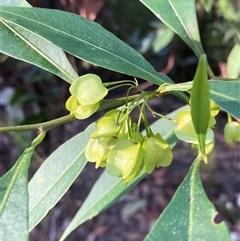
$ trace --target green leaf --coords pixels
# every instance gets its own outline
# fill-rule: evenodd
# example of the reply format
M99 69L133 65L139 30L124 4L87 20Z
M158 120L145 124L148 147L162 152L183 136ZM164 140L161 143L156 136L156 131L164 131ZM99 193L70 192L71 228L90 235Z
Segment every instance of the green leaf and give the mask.
M24 28L29 31L50 41L75 56L94 64L102 67L151 81L157 84L161 84L165 82L173 82L164 74L156 72L153 68L142 56L129 46L117 38L98 24L75 14L56 10L31 8L15 8L3 7L0 13L0 17L8 24Z
M234 81L227 80L223 81L224 79L220 80L216 80L212 79L209 83L210 84L210 88L211 100L212 100L223 110L230 113L233 117L240 118L240 79L238 79Z
M31 7L31 5L25 0L5 0L0 2L0 6L6 6L21 7Z
M5 43L0 45L0 52L12 57L16 58L35 65L57 75L61 78L65 80L70 83L78 76L66 57L65 53L58 47L48 41L37 35L17 25L9 23L0 18L0 29L1 39L4 39ZM25 1L8 1L7 2L1 1L0 6L11 6L28 7L29 10L33 9L30 4Z
M196 160L192 165L189 172L175 193L171 201L165 209L151 230L145 238L144 241L150 241L154 240L163 241L167 240L176 241L182 240L187 241L203 241L209 240L230 241L230 236L225 223L223 222L216 224L214 221L217 212L212 203L208 199L203 189L199 175L199 169L200 161Z
M77 135L62 145L54 152L49 156L38 170L30 181L28 186L29 190L29 231L31 231L46 215L51 208L56 204L69 188L74 181L85 166L86 162L84 153L84 149L90 137L91 132L94 130L94 125L90 125L84 132Z
M30 147L26 148L15 164L4 176L0 178L1 187L0 190L0 232L1 240L8 241L16 240L21 241L28 241L28 193L27 189L28 181L28 170L32 155L37 144L41 141L45 134L40 134L32 143ZM41 139L39 142L39 138Z
M147 7L164 23L168 26L181 37L186 44L193 50L196 56L200 57L204 52L201 43L199 33L197 19L196 14L196 10L195 0L167 0L163 1L155 0L139 0Z
M85 201L69 225L65 230L60 240L61 241L65 239L70 233L80 225L89 219L97 215L116 201L127 192L131 190L141 179L145 177L146 173L144 170L138 177L134 179L127 185L123 182L121 178L109 176L105 171L97 181L94 185ZM151 125L151 129L156 133L160 131L161 136L173 147L176 144L177 140L174 134L175 124L165 119L160 119ZM179 111L187 107L182 107L168 115L168 116L174 119Z
M116 201L123 195L133 188L146 174L143 172L135 179L127 185L123 182L122 178L110 176L105 170L95 184L91 190L91 191L81 207L69 225L65 230L59 241L63 240L75 229L80 225L86 221L94 217L102 211L108 207Z
M18 8L2 7L0 14L0 19L2 18L7 24L17 26L44 38L68 52L77 57L95 65L136 77L141 78L158 85L165 83L174 83L167 75L155 71L151 64L144 59L138 52L96 23L78 15L57 10L34 8ZM180 92L172 92L181 99L186 102L188 101L186 95Z
M240 63L239 59L240 53L240 43L236 44L235 45L231 51L228 57L227 62L227 74L228 78L238 78L240 75Z
M200 151L204 158L206 158L205 149L206 134L207 132L210 116L210 95L208 78L207 69L207 64L206 55L202 55L199 60L199 63L194 77L192 89L191 94L191 112L192 120L197 136L199 144L199 147Z

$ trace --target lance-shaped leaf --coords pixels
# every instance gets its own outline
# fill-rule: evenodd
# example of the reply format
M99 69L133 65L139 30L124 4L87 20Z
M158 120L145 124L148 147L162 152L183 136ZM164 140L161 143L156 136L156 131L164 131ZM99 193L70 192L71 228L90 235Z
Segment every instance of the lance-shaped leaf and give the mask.
M8 241L16 240L23 241L28 241L28 192L27 188L28 182L28 170L31 158L35 148L37 145L43 138L45 134L41 133L32 143L30 147L26 148L15 164L4 176L0 178L0 182L1 186L0 191L0 234L1 240Z
M172 83L172 81L167 75L155 71L151 64L144 59L139 53L112 34L103 28L98 24L75 14L70 13L57 10L33 8L20 8L2 7L0 14L0 19L7 24L12 26L22 28L46 39L75 56L93 64L102 67L132 76L141 78L159 85L166 83ZM188 98L181 92L173 93L186 102Z
M166 0L162 1L158 0L139 0L147 7L164 23L168 26L181 37L186 44L193 50L196 56L200 57L204 52L202 48L201 42L200 40L197 19L196 14L196 10L195 0Z
M171 82L170 80L166 75L157 73L145 59L133 49L96 23L88 20L77 15L56 10L44 9L3 8L1 12L1 16L7 23L17 25L37 34L54 43L68 52L89 62L103 67L123 73L147 79L151 79L154 81L163 83L163 81Z
M221 241L230 241L230 236L225 223L223 222L217 224L213 221L217 214L216 210L212 203L208 199L203 189L199 174L199 169L200 161L196 160L192 165L186 177L175 193L172 199L159 218L151 230L145 238L144 241L161 240L177 241L181 240L188 241L216 240Z
M69 188L84 167L86 163L86 161L84 153L84 149L89 139L91 133L94 129L94 125L90 125L84 132L77 135L62 145L54 152L48 157L38 170L30 181L28 186L29 192L29 231L31 231L46 215L51 208L56 204Z
M240 79L233 80L223 79L222 80L216 79L217 80L211 79L211 81L209 81L210 87L211 100L212 100L223 110L230 113L232 115L237 118L240 118Z
M4 44L0 44L0 52L7 55L24 61L33 64L50 72L56 75L70 83L79 76L72 67L61 48L58 47L48 41L37 35L27 30L15 25L9 24L2 19L0 19L0 27L1 39L4 40ZM0 7L6 6L19 7L29 7L29 9L33 9L30 4L25 1L20 0L12 1L9 0L0 2Z
M207 64L206 55L202 55L200 59L199 58L199 63L194 77L191 95L191 112L192 120L197 136L199 144L200 151L206 161L205 147L206 135L208 127L210 116L210 95L208 78L207 71Z
M68 52L89 62L103 67L123 73L129 74L158 82L171 82L167 76L163 74L158 74L146 60L132 48L117 38L98 24L74 14L56 10L44 9L12 8L3 7L2 8L0 16L7 23L24 28L50 41Z
M105 170L95 184L91 190L91 191L81 207L73 219L65 230L62 236L59 241L65 240L68 235L80 225L86 221L94 217L102 211L108 207L116 201L123 195L132 189L139 181L145 177L146 173L142 172L139 176L127 185L123 182L122 178L110 176Z
M145 177L146 173L144 170L139 176L126 185L121 179L123 178L113 177L104 172L97 181L94 185L91 191L81 207L69 225L65 230L60 240L61 241L65 239L70 233L80 225L89 219L93 218L95 216L108 207L112 204L127 192L131 190L141 179ZM173 147L176 143L177 139L174 134L175 124L165 119L160 119L151 125L151 129L152 129L154 133L160 132L161 136ZM178 112L186 108L186 106L175 111L168 115L171 118L175 118Z

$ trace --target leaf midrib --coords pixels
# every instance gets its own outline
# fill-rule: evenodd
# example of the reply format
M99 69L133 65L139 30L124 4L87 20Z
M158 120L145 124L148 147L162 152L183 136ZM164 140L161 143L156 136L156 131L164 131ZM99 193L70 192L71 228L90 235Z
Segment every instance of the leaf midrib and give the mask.
M189 31L185 26L182 19L179 15L177 11L174 7L171 0L168 0L168 1L176 16L179 20L180 23L185 31L188 35L191 41L195 47L198 52L199 52L198 49L198 47L195 43L195 41L193 41L193 37ZM201 55L201 53L198 54Z
M59 175L55 182L51 183L53 184L49 186L42 195L38 196L40 197L36 203L35 201L35 204L30 208L29 206L29 213L31 213L34 208L35 210L35 208L40 201L41 203L41 200L45 198L47 194L52 188L53 187L55 186L58 181L59 183L59 179L61 179L67 172L75 163L81 156L85 150L84 148L82 151L82 152L79 153L79 155L77 155L71 163L72 164L68 166L67 169L64 169L64 172L61 173L61 175ZM84 168L83 166L80 170Z
M234 98L228 95L224 95L222 92L218 92L210 89L210 93L217 96L222 97L226 99L236 101L240 101L236 98Z
M32 155L32 154L34 150L35 146L33 143L31 146L26 149L25 150L22 156L22 157L19 161L16 166L12 169L10 170L14 170L15 168L14 174L11 178L10 184L9 184L4 196L0 205L0 213L1 215L6 204L6 202L9 197L13 187L16 182L17 179L19 174L22 169L22 166L26 163L24 162L29 161L25 159L29 157L25 155ZM0 180L1 180L4 178L2 177Z
M0 18L0 22L2 22L5 27L6 27L15 34L23 41L45 59L54 66L63 74L69 79L70 79L73 81L74 79L70 74L61 67L58 63L54 61L37 47L32 43L29 41L15 29L8 24L7 23L9 22L13 24L14 25L16 25L21 28L25 29L25 31L28 31L32 33L33 34L37 35L37 34L32 32L25 28L13 22L4 20L5 19ZM38 36L42 38L42 36L38 35Z
M99 46L93 44L89 42L79 38L73 35L62 31L63 30L57 29L56 29L48 25L34 21L34 19L28 18L24 16L14 13L5 10L1 10L1 11L17 17L22 18L31 23L31 22L40 26L43 26L50 29L50 30L57 31L60 33L64 34L63 35L71 37L75 39L92 47L94 47L115 57L122 60L122 61L127 63L132 66L145 73L148 75L158 79L159 80L163 83L165 83L165 81L164 81L157 76L150 72L136 65L120 56L119 56L112 52L110 52L107 50ZM28 31L33 32L37 35L43 37L37 33L24 27L19 24L14 22L15 21L7 20L3 18L6 22L10 22L23 28L27 30ZM148 61L146 61L143 57L142 61L149 65L150 68L151 66ZM64 47L63 49L68 52ZM141 59L141 55L137 57L140 57ZM59 10L55 10L53 11L57 11ZM89 62L91 61L86 60ZM125 44L124 41L123 44ZM129 46L128 46L128 47L132 48ZM153 69L152 69L153 71L155 70Z
M194 232L193 227L194 219L193 214L194 216L194 206L195 200L194 198L196 186L195 183L196 183L196 179L198 178L197 174L199 166L201 162L201 160L199 159L197 159L195 165L193 167L192 174L190 178L190 199L189 216L189 224L188 237L188 241L195 241L193 240Z

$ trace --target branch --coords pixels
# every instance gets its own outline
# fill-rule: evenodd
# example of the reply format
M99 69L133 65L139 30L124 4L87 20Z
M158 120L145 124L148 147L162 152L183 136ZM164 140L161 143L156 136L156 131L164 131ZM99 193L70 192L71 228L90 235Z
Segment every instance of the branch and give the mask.
M0 127L0 133L7 132L18 131L37 130L41 132L44 131L46 132L51 129L55 127L72 121L76 119L73 112L71 114L49 121L35 124L23 125L12 126ZM126 97L122 97L122 98L107 100L103 100L100 107L98 111L104 110L109 108L118 107L126 103ZM133 95L128 97L128 101L132 101L140 95Z
M0 127L0 133L7 132L16 131L20 131L33 130L46 131L46 132L51 129L62 124L64 124L68 122L73 121L75 118L74 114L70 114L50 121L34 124L24 125L10 126L4 127Z

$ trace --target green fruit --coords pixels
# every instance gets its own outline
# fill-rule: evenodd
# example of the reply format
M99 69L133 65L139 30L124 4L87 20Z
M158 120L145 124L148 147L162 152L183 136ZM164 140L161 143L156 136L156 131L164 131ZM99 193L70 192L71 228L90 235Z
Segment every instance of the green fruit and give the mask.
M79 105L75 111L75 117L78 119L85 119L89 117L97 111L99 107L99 103L96 103L92 105Z
M240 142L240 124L237 122L236 121L232 121L232 122L227 123L224 128L224 137L226 142L230 144L234 142L234 141L239 142Z
M137 162L134 167L130 174L129 175L129 176L122 180L126 183L129 183L132 179L136 177L140 174L144 167L143 158L142 160L142 156L143 155L139 156Z
M133 174L136 174L138 170L141 165L142 160L141 145L140 143L136 143L136 144L129 140L119 140L114 148L110 151L107 159L106 170L110 175L115 176L121 176L124 181L124 179L126 180L129 175L133 172L136 172ZM137 169L136 171L134 170Z
M90 139L86 147L85 151L85 155L86 159L90 162L94 162L96 163L95 168L97 168L101 165L101 166L104 166L106 160L104 160L104 157L108 149L107 144L108 139L103 139L103 138L101 139ZM100 164L102 163L102 165Z
M176 128L175 129L175 134L177 137L177 138L181 140L189 143L198 144L198 140L197 137L192 120L190 110L182 110L184 111L180 111L177 116L178 123ZM206 144L210 143L213 139L214 138L213 131L209 128L208 127L206 138ZM210 124L208 125L211 125L216 122L214 122L214 118L212 117L210 117Z
M120 125L116 123L116 122L112 117L104 116L97 121L96 126L97 129L91 134L91 138L97 138L108 137L112 137L116 135L116 134L120 129Z
M214 116L216 116L219 112L220 111L219 106L215 104L216 103L210 100L210 118L208 127L213 127L211 126L215 125L216 122ZM191 100L190 98L189 104L191 105Z
M79 103L83 105L92 105L98 102L104 98L107 94L108 93L108 89L103 85L100 77L94 74L86 74L74 80L70 87L70 93L76 97Z
M119 122L120 118L124 117L124 114L118 110L112 110L108 112L102 117L98 120L96 126L96 130L91 134L91 138L95 138L110 137L108 138L116 137L119 139L126 139L127 137L128 130L127 127L127 118Z
M116 141L114 140L110 140L107 138L103 138L99 139L90 139L86 147L85 151L85 155L86 159L90 162L95 162L95 168L101 167L105 167L106 166L106 162L109 150L111 150L115 145Z
M79 103L75 97L71 95L66 102L66 109L71 112L74 112L80 104Z
M96 103L92 105L81 105L74 96L70 96L66 103L66 107L69 111L74 113L76 118L79 119L85 119L92 115L93 114L97 111L99 107L99 103Z
M168 143L162 138L160 134L156 134L156 135L148 137L144 140L142 147L143 151L143 155L144 165L147 173L149 174L153 171L155 167L161 167L159 166L165 167L170 165L173 157L171 149Z
M131 124L131 120L129 116L126 116L126 113L116 109L112 109L114 110L111 110L106 113L105 113L104 117L110 117L114 119L116 123L116 124L121 125L122 132L126 131Z
M219 106L214 103L216 102L210 101L210 110L211 116L216 116L219 112L220 111Z

